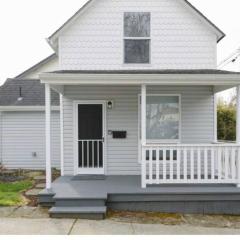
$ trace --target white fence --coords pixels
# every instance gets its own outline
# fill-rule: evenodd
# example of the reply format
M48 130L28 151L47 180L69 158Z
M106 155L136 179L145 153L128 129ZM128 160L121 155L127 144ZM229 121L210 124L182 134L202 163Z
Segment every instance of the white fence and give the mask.
M211 145L147 145L142 147L142 187L146 188L146 185L163 184L236 184L240 184L240 145L228 144L213 144Z

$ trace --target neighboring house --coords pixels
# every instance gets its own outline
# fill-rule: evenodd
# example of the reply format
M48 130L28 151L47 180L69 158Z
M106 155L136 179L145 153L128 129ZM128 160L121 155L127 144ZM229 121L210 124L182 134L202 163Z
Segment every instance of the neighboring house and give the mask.
M0 156L0 161L6 168L15 169L21 168L23 169L44 170L46 165L45 160L45 107L45 94L44 85L40 83L39 77L39 73L47 71L53 71L58 69L56 53L54 54L39 63L13 79L8 79L0 89ZM60 125L59 102L59 94L53 92L52 98L54 127L52 129L52 144L54 148L52 155L53 167L60 168Z
M217 143L216 93L240 84L240 73L217 70L217 43L226 35L188 2L184 0L152 0L148 1L138 0L131 1L123 0L91 0L49 38L48 42L55 51L59 60L58 70L40 74L41 83L45 84L46 136L46 189L39 195L39 200L42 205L51 205L50 214L57 217L72 216L103 218L107 208L126 210L197 213L223 213L240 214L240 209L240 183L240 105L238 100L237 129L237 144L225 145ZM53 163L52 153L55 147L51 143L52 133L51 128L56 125L52 121L51 100L51 89L60 94L61 177L52 183L51 170ZM240 100L240 87L238 87L238 95Z

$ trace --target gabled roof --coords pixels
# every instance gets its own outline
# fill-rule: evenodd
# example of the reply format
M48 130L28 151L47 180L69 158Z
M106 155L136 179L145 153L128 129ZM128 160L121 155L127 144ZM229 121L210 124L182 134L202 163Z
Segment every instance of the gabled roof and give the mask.
M87 9L95 0L89 0L70 18L58 29L47 39L48 43L50 44L52 48L56 50L58 48L56 40L61 33L66 30L69 26L73 24L78 17L83 13L83 11ZM186 0L182 0L186 5L187 6L197 14L201 20L202 20L216 33L217 37L217 42L221 41L225 36L225 33L221 30L211 21L201 12L188 1Z
M30 74L40 68L44 65L51 61L52 60L57 57L56 53L55 53L53 54L52 54L38 63L26 70L14 78L24 79L28 74Z
M40 80L32 80L26 79L28 80L16 79L7 79L7 80L4 85L0 87L0 106L45 106L45 89L44 84L40 84ZM55 106L59 106L59 94L53 91L52 92L52 105Z

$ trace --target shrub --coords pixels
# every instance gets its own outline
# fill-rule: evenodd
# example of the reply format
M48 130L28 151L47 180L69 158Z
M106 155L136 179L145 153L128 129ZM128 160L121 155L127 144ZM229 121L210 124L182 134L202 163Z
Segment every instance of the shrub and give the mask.
M236 141L236 108L233 104L229 104L223 103L220 102L218 105L218 140L229 141Z

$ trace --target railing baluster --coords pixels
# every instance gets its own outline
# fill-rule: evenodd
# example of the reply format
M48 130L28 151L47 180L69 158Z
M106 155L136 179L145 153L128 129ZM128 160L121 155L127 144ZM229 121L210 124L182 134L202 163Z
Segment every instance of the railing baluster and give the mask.
M165 183L167 179L167 175L166 177L167 174L166 167L166 150L167 149L163 148L163 179Z
M224 154L225 164L225 172L224 177L225 175L225 180L228 180L229 178L229 152L228 148L224 148L225 156Z
M87 141L87 166L89 169L89 141Z
M218 160L217 158L218 164L218 180L222 180L222 150L219 146L218 148Z
M232 180L236 180L236 148L232 147L231 150L231 174Z
M159 160L160 162L159 157L159 150L157 147L156 152L156 178L157 184L160 184L160 171Z
M179 180L180 182L181 178L181 172L180 168L181 160L181 152L180 148L177 148L177 180Z
M187 148L184 148L184 159L183 163L184 165L184 179L186 182L187 178Z
M153 150L154 149L150 148L149 153L149 183L152 184L153 182Z
M170 149L170 180L173 180L173 149Z
M208 149L206 148L204 148L204 180L206 181L208 178Z
M93 169L95 167L94 164L94 139L91 144L92 144L92 164L91 162Z
M80 141L82 142L82 168L86 167L84 165L84 141Z
M190 172L191 170L190 176L191 174L191 180L194 181L194 149L192 146L191 151L191 158L190 156L191 162L191 169Z
M201 181L201 164L202 166L201 161L201 149L202 148L198 147L198 155L197 166L198 180L199 181Z
M97 158L98 164L98 168L100 168L100 157L99 144L101 142L97 141Z
M215 180L215 153L214 155L215 151L214 153L214 148L212 148L211 151L211 179L214 180Z

